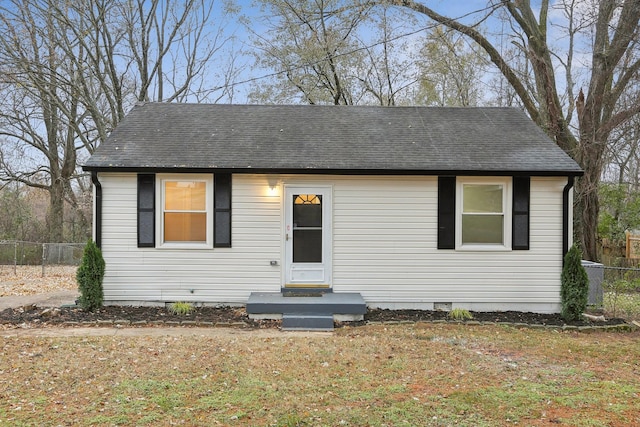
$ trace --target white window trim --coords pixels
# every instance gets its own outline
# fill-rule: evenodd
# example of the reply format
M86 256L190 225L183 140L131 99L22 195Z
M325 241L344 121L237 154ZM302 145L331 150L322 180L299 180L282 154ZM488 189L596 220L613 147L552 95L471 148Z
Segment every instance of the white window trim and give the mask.
M213 174L157 174L156 177L156 241L156 248L163 249L213 249L213 209L214 205L213 200ZM205 182L206 186L206 222L207 226L206 237L206 242L164 242L164 209L165 181L178 181L185 180L201 182Z
M512 251L512 177L458 177L456 183L456 222L455 226L456 242L456 250L465 251ZM503 244L462 244L462 218L463 196L463 189L465 184L496 185L503 185L503 210L504 214L503 231Z

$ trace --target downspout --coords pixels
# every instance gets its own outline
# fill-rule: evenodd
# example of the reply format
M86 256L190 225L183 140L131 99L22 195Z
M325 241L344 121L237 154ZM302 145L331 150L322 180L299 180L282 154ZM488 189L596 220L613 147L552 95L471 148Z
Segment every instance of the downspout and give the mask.
M569 219L570 207L573 203L569 196L570 195L570 191L574 185L575 176L569 176L568 181L563 190L563 241L562 262L564 266L564 259L569 250Z
M91 171L91 179L93 184L95 188L94 199L95 197L95 209L94 213L95 217L94 219L95 227L95 242L98 248L101 248L102 221L102 189L101 184L98 179L98 175L96 171Z

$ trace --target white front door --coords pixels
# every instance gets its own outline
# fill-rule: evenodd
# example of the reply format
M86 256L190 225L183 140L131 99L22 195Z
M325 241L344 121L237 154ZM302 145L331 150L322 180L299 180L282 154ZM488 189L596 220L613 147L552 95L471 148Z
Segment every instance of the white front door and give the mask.
M331 287L331 261L332 257L331 226L332 211L331 206L331 187L310 187L285 186L285 287L302 287L306 286Z

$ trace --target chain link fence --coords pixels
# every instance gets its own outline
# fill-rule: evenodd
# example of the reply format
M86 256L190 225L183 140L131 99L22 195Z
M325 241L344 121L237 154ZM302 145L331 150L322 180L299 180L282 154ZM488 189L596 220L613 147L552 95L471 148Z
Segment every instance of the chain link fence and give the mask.
M634 259L622 257L603 257L603 261L602 264L598 264L603 270L603 280L608 283L624 280L637 283L638 285L635 291L640 292L640 259Z
M582 261L589 278L589 304L604 309L606 315L610 317L621 317L627 319L640 319L640 269L638 259L616 258L606 258L603 263L596 263L588 261Z
M83 255L84 243L40 243L20 241L0 241L0 267L13 269L13 273L16 274L18 266L42 266L42 275L45 276L47 266L60 265L76 266L80 264Z
M602 285L604 292L604 306L609 315L615 317L620 317L628 319L640 319L640 268L638 263L640 260L636 259L628 259L622 258L615 260L606 260L607 264L604 265L600 264L602 279Z

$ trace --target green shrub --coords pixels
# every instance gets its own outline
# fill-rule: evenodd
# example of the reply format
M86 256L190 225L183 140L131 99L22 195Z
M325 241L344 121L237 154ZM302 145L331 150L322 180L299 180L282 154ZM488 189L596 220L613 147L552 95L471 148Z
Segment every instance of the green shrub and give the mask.
M582 254L576 245L573 245L565 257L564 264L561 276L561 290L562 318L567 321L579 320L587 306L589 289L589 281L587 273L581 263Z
M102 285L105 268L105 263L101 251L93 241L89 240L84 249L82 260L80 265L77 270L76 277L80 293L79 304L82 308L91 311L102 306L103 300L103 290Z
M474 319L472 315L468 310L460 308L454 308L448 313L448 317L453 320L460 321L469 320Z
M179 315L186 315L192 312L194 308L192 304L187 302L174 302L169 305L169 310L172 314Z

